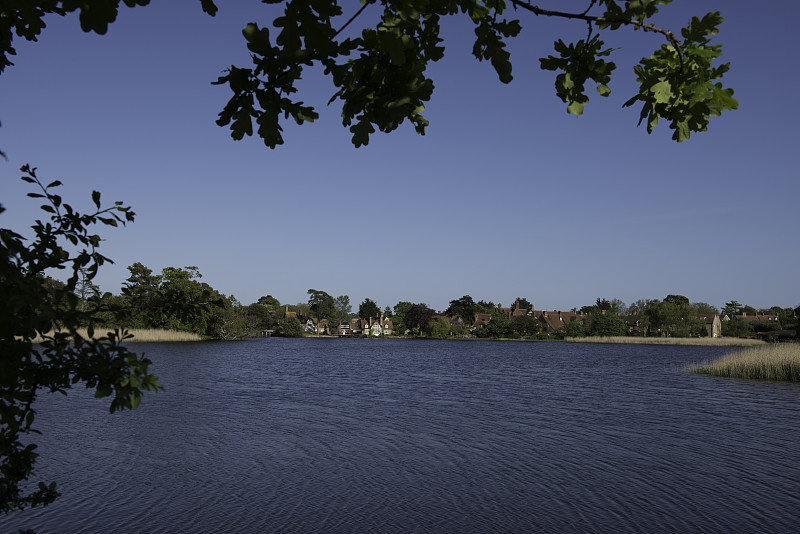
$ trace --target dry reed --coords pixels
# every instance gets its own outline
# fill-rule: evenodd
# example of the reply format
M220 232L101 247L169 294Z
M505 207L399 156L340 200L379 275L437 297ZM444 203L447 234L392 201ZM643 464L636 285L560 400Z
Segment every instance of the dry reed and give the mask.
M125 342L192 342L204 340L201 336L195 333L160 329L128 329L128 333L134 336L125 340ZM111 329L97 327L94 332L94 339L106 336ZM89 338L87 329L78 329L79 334L85 338ZM32 341L37 343L42 341L42 337L38 337Z
M716 360L688 366L690 372L720 377L800 382L800 342L771 345L766 345L761 347L744 349L727 354Z
M564 341L573 342L596 343L625 344L679 345L706 346L725 346L744 347L761 346L766 344L761 340L746 338L722 337L714 338L709 337L693 338L653 337L627 337L623 336L609 337L601 337L567 337Z

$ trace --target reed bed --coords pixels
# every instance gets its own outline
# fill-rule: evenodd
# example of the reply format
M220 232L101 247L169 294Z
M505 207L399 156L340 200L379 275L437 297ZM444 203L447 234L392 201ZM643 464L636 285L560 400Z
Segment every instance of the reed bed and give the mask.
M128 329L128 332L134 336L124 341L127 342L194 342L203 340L202 336L195 333L160 329ZM95 328L94 335L94 339L106 336L107 332L113 330L108 328ZM87 329L78 329L79 334L85 338L89 338ZM38 337L32 341L37 343L42 341L42 337Z
M800 343L794 342L743 349L726 355L716 360L688 366L690 372L720 377L778 381L800 382Z
M566 337L565 341L572 342L595 343L624 344L676 345L705 346L720 346L747 347L762 346L767 343L761 340L746 338L724 337L713 338L709 337L695 338L653 337L637 337L616 336L612 337Z

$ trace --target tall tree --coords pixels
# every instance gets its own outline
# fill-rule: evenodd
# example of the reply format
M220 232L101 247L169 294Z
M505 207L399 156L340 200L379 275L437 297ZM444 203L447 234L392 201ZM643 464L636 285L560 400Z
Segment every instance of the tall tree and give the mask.
M359 305L359 309L358 313L359 317L363 319L378 318L381 312L379 306L375 302L368 298L364 298L366 299Z
M350 303L350 297L347 295L343 295L335 298L334 301L334 305L336 312L336 320L341 321L348 321L352 313L352 307Z
M742 306L737 300L733 300L726 303L722 309L722 313L731 317L740 314Z
M611 308L611 302L604 298L603 299L597 298L596 301L595 308L602 310L609 311Z
M445 315L452 317L458 316L461 317L465 324L473 325L475 318L475 314L476 304L470 295L465 295L458 299L449 301L449 307L445 311Z
M229 126L234 140L257 133L270 148L283 143L281 119L303 124L318 119L317 110L294 97L306 68L321 65L336 89L330 101L342 101L342 124L350 129L354 146L366 145L374 131L391 132L408 120L418 134L424 134L429 121L421 114L433 93L434 81L426 76L429 65L444 58L445 49L440 29L445 16L473 28L476 38L471 52L479 61L488 60L502 83L510 83L513 77L507 41L522 32L523 20L505 18L512 7L514 16L524 14L526 26L548 19L570 20L589 29L584 38L572 43L554 42L555 55L540 58L541 69L556 72L556 93L571 114L581 116L592 84L603 98L610 94L609 82L617 65L606 59L615 51L603 41L609 32L625 29L642 29L657 37L660 47L644 56L634 68L638 88L623 106L640 105L639 122L645 122L649 134L661 119L669 122L675 141L687 140L692 132L706 131L711 117L739 106L731 89L724 88L720 80L729 69L729 64L714 65L721 54L721 45L711 43L723 19L718 11L694 18L679 33L655 25L651 20L669 0L587 0L583 6L570 12L558 11L562 4L554 2L550 10L523 0L494 1L448 0L362 1L360 6L335 0L311 2L304 0L264 0L270 4L283 3L283 13L272 21L272 29L251 22L242 30L253 65L244 67L231 66L215 83L229 86L233 94L219 115L218 125ZM13 36L35 41L45 26L44 16L78 11L82 30L103 34L118 15L120 0L28 0L23 8L3 10L0 20L0 71L10 64L9 56L14 54ZM212 0L199 0L204 11L214 16L218 8ZM149 0L123 0L129 6L149 4Z
M492 314L496 308L495 302L490 301L479 300L475 305L475 313L485 313Z
M610 306L609 311L613 314L619 315L623 315L626 313L627 307L623 301L617 298L613 298L610 302Z
M692 303L692 305L699 314L707 314L711 315L718 314L719 310L715 307L707 303L703 302Z
M311 313L320 320L334 318L336 315L336 310L334 298L326 292L312 289L308 289L309 298L308 303Z
M691 304L688 298L682 295L675 295L671 294L664 298L664 302L668 302L673 304L677 306L687 306Z
M403 321L406 327L410 329L417 329L421 332L425 330L429 322L433 319L436 312L423 303L419 303L411 306L405 313Z
M595 313L591 325L590 335L595 336L608 337L623 336L627 334L627 327L624 321L618 315L610 313Z

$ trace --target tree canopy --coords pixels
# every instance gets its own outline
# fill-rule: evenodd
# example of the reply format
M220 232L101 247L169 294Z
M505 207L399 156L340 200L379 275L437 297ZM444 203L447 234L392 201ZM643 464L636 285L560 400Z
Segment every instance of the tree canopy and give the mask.
M380 316L381 312L380 308L375 302L368 298L365 298L363 302L359 306L358 314L360 318L365 319L376 318Z
M426 75L429 65L444 58L445 48L440 29L445 16L473 28L475 37L472 52L478 61L489 61L501 82L510 83L513 78L508 41L519 35L525 25L535 26L548 18L568 19L587 28L585 37L574 42L554 41L554 53L540 59L541 69L555 72L555 91L572 115L582 115L593 85L597 95L607 98L616 64L608 60L614 51L603 41L608 32L630 29L653 33L659 46L632 68L639 87L623 106L640 106L639 119L651 133L661 119L668 122L678 143L707 128L711 117L739 106L732 92L719 81L729 69L729 63L714 65L722 53L720 44L711 44L723 19L718 11L694 17L678 32L654 25L650 19L672 0L586 0L585 8L570 12L549 9L521 0L362 0L359 6L335 0L261 0L265 4L282 4L283 11L268 27L250 22L242 31L253 64L245 66L232 65L213 83L228 86L232 94L220 113L217 124L230 128L234 140L257 134L270 149L284 143L282 121L291 119L299 124L314 122L320 114L296 95L306 69L320 66L336 88L328 103L340 101L342 122L350 131L355 147L366 145L374 131L391 132L407 121L422 135L429 124L423 113L434 92L434 81ZM148 5L151 0L0 0L0 71L11 64L14 36L34 41L45 27L45 15L79 11L81 29L103 34L118 15L121 2L130 7ZM213 0L200 0L201 8L212 17L218 10Z

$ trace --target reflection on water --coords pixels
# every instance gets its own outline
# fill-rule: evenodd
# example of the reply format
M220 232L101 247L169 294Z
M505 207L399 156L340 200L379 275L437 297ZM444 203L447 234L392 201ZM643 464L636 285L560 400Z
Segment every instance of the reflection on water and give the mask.
M800 519L800 389L797 385L725 380L683 373L680 366L721 354L719 348L493 342L437 342L390 340L267 339L249 342L143 346L167 391L146 397L139 411L110 416L106 404L83 391L43 398L39 406L40 476L58 480L63 496L50 507L0 519L0 533L23 527L47 533L154 532L158 533L239 532L796 532Z

